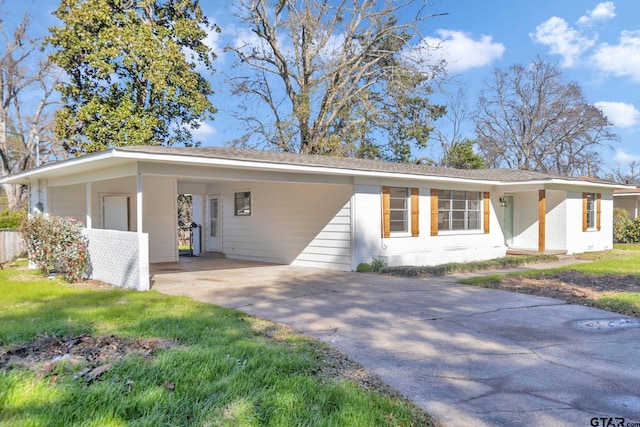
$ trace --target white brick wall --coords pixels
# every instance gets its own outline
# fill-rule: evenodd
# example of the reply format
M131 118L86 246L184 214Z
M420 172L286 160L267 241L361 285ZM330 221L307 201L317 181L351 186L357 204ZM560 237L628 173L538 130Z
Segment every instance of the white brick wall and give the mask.
M596 251L612 249L613 245L613 198L612 193L601 193L601 231L589 230L585 232L582 231L582 192L579 191L567 192L567 249L568 253L579 253L591 251ZM597 192L585 187L584 192Z
M381 185L358 184L356 188L353 206L355 218L355 245L354 262L355 266L363 262L371 262L373 258L382 258L389 266L408 265L435 265L452 262L463 262L496 258L504 256L506 252L502 230L495 212L495 208L499 195L491 192L490 234L486 234L482 231L462 232L442 232L437 236L430 236L430 187L421 187L419 201L419 237L403 236L381 237ZM415 183L397 183L401 186L412 187ZM472 188L473 191L487 191L482 188Z
M563 191L546 190L545 194L546 200L546 211L545 250L566 250L567 242L566 234L567 228L567 219L565 198L567 193ZM573 222L578 221L574 217Z
M84 229L83 233L88 241L88 246L91 263L90 278L128 289L149 290L149 265L148 234L142 233L95 229Z

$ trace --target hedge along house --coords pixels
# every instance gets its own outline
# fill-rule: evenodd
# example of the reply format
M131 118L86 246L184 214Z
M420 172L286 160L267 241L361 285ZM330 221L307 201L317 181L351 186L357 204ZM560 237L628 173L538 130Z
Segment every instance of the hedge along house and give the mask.
M431 265L502 257L510 251L574 253L612 248L613 191L627 187L593 179L576 179L526 171L497 169L461 170L375 161L216 147L186 148L148 146L117 148L48 165L3 179L2 183L21 183L29 186L31 211L75 217L86 226L94 278L125 287L149 289L149 263L179 262L178 240L177 195L190 194L194 198L194 220L202 224L202 251L223 253L225 257L351 271L360 263L380 258L390 265Z

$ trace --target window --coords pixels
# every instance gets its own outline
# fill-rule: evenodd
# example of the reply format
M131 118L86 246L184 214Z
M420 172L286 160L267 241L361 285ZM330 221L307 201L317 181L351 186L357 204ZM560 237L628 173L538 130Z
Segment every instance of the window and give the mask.
M408 217L407 188L390 187L390 232L408 232Z
M583 193L583 216L582 227L583 231L592 230L601 230L601 193Z
M386 238L390 237L392 232L399 235L411 233L412 238L419 235L419 188L392 187L382 186L382 237Z
M453 230L480 230L482 226L482 193L452 190L438 190L437 195L438 230L442 231Z
M236 192L234 195L234 206L235 210L234 216L251 216L251 192L246 192Z

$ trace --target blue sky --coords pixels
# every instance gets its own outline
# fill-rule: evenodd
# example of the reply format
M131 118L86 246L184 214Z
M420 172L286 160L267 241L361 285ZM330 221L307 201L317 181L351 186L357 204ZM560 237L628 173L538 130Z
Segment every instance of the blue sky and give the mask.
M423 27L423 33L431 43L440 45L439 53L448 61L450 73L458 84L466 87L468 105L473 108L484 82L490 79L495 68L505 68L516 63L525 64L539 55L560 64L565 77L578 83L582 88L587 100L600 107L614 125L620 140L614 143L614 149L601 151L605 170L617 167L624 169L630 160L640 160L640 18L640 0L595 1L587 0L538 0L534 1L508 0L432 0L427 3L427 12L448 14L428 19ZM221 145L238 135L240 125L232 120L225 110L231 95L225 91L224 79L233 64L232 54L222 52L225 45L235 43L236 39L246 34L232 15L232 2L221 0L205 0L201 2L206 15L223 29L221 34L212 34L209 42L219 55L215 65L219 72L212 78L215 91L212 101L220 111L213 122L203 124L196 136L207 145ZM44 34L49 26L58 24L51 13L60 3L56 0L5 0L3 20L9 24L20 17L27 7L32 17L33 29Z

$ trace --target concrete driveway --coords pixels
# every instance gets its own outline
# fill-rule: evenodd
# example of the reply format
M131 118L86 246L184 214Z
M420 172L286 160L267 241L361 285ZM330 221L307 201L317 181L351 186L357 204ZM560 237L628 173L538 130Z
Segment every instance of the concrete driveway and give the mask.
M225 260L229 265L215 270L181 271L168 268L155 270L153 289L170 295L187 295L197 300L238 309L253 315L283 323L330 344L371 369L389 384L448 426L586 426L607 424L591 424L591 418L614 418L614 424L640 421L640 321L589 307L566 304L558 300L455 284L455 278L411 279L254 263L244 264Z

